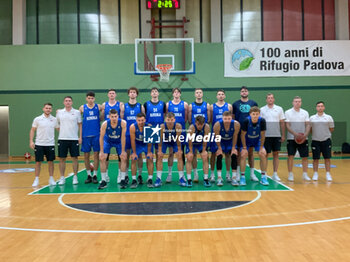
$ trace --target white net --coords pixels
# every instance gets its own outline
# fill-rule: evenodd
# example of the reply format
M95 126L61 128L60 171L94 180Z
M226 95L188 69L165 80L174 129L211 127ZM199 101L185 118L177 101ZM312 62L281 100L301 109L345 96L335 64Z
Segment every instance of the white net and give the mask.
M172 65L168 64L158 64L156 67L156 68L160 75L160 79L159 80L163 82L168 82L169 80L170 73L172 69Z

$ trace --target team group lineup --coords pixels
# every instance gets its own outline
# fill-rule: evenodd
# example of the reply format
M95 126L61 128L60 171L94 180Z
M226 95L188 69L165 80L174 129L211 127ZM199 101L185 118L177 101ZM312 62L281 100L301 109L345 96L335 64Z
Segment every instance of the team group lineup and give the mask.
M108 172L110 151L114 147L118 156L118 171L117 178L120 189L129 187L129 163L131 157L131 181L130 188L135 188L144 183L142 176L143 162L143 153L146 160L148 176L146 183L148 187L161 187L163 182L172 183L172 170L175 154L177 159L177 168L179 175L179 186L192 188L193 182L200 182L197 166L197 153L201 157L203 165L203 183L206 188L215 185L223 187L222 162L225 157L226 171L225 180L233 186L246 186L245 170L247 158L250 169L250 179L268 187L267 171L268 155L272 153L273 171L272 180L281 181L278 174L280 144L287 140L288 164L288 181L294 181L293 166L294 155L298 151L302 160L302 179L306 181L312 180L307 174L309 150L308 135L312 134L313 180L318 180L318 165L321 153L325 161L326 181L333 181L330 172L331 146L331 134L334 129L334 122L331 116L325 113L325 103L321 101L316 103L316 114L309 117L309 113L301 108L302 100L299 96L293 97L292 108L284 112L281 106L276 105L273 93L266 94L266 105L260 108L257 103L249 98L249 92L246 86L240 88L240 99L231 104L226 102L225 90L221 89L216 93L217 102L211 105L203 100L203 90L197 87L194 92L195 101L189 104L181 99L181 88L172 89L172 100L167 102L159 101L159 88L153 87L150 92L151 99L142 105L137 102L138 90L135 86L128 89L129 102L125 103L118 101L115 88L108 90L108 101L100 105L95 102L95 93L91 91L86 94L86 104L80 106L79 110L73 109L73 100L71 96L64 97L64 108L56 111L56 117L52 116L53 104L44 103L43 114L34 119L29 136L30 147L35 151L35 177L32 187L38 187L41 164L45 157L48 163L49 179L49 186L63 186L65 182L66 159L69 153L72 159L73 175L73 184L78 184L78 159L80 147L84 155L84 161L87 174L86 184L91 183L98 184L98 190L106 188L110 180ZM53 177L54 173L55 147L55 128L58 132L58 150L60 179L56 182ZM155 133L160 134L158 141L149 142L145 137L144 127L149 127ZM254 171L254 150L259 153L261 176L259 180ZM162 181L163 157L168 151L168 174L166 181ZM154 158L156 163L156 178L153 180L154 166ZM100 167L101 179L99 182L96 174ZM91 150L93 154L93 167L90 163Z

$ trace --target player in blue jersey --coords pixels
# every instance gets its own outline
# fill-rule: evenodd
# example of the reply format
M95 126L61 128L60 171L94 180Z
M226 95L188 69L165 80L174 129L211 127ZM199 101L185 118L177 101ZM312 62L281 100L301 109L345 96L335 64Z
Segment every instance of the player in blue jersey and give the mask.
M126 188L125 175L126 177L126 160L125 141L126 125L126 121L121 119L115 109L111 109L109 113L109 119L102 124L100 134L100 144L101 150L99 155L100 159L101 182L98 189L102 189L107 187L107 183L106 162L112 148L115 147L118 155L121 160L120 165L122 181L121 182L121 187L122 189Z
M188 105L186 101L181 100L181 89L179 88L173 88L172 92L173 98L173 100L169 101L166 106L167 110L167 112L171 112L175 114L175 122L181 124L182 128L182 133L185 137L186 135L186 124L188 116ZM166 182L171 182L172 178L172 168L174 155L173 154L169 154L168 163L168 176ZM183 163L185 163L185 157L184 152L186 144L185 140L184 142L181 142L181 150L183 154L182 159L183 159Z
M227 182L231 182L232 186L238 186L237 177L237 151L236 146L239 130L240 132L240 126L239 122L232 119L232 113L226 110L223 114L223 118L215 123L214 128L215 135L221 137L221 141L216 143L217 151L216 149L217 163L217 172L218 176L217 183L218 187L223 185L222 174L222 162L223 154L225 154L226 174L230 174L230 164L232 169L232 180L226 178ZM228 177L231 178L231 176Z
M104 120L108 120L109 118L109 112L111 109L115 109L117 111L119 118L123 119L124 103L117 100L116 101L117 94L115 89L109 89L108 92L108 101L107 101L102 104L102 115L104 118ZM109 161L109 156L107 156L106 167L107 165L107 172L106 170L107 175L106 178L108 183L109 181L108 171ZM120 168L118 168L118 182L119 184L121 179L120 172ZM121 163L119 158L119 167Z
M130 126L135 123L136 123L136 118L137 114L142 113L144 113L144 109L142 105L141 104L137 102L137 97L139 93L138 89L135 87L130 87L127 92L129 97L129 99L128 103L125 103L123 108L124 120L126 120L127 125L126 138L127 163L127 170L129 167L129 162L131 146L130 137ZM142 155L138 160L138 169L139 177L142 177L142 168L143 164ZM128 184L129 179L128 175L127 174L126 181ZM139 181L140 185L143 181Z
M95 103L95 93L90 91L86 94L86 98L87 104L80 106L79 111L81 112L83 120L82 121L82 145L81 150L84 154L84 158L85 166L87 174L87 178L85 181L86 184L92 182L96 184L98 183L97 176L97 172L99 165L99 157L100 147L99 143L100 127L100 118L101 106ZM90 152L92 148L94 155L94 159L93 163L94 169L93 174L91 174L90 163Z
M132 182L130 188L136 188L138 184L143 184L142 175L142 165L141 168L141 174L139 171L138 180L136 180L137 166L138 159L142 158L142 153L144 153L146 157L147 161L148 178L147 183L147 187L153 187L153 183L152 180L154 168L153 162L152 143L147 143L144 139L144 129L145 125L152 126L146 123L146 117L144 113L138 113L136 117L136 122L130 126L130 137L132 152L131 156L132 162L131 166L132 178Z
M226 102L225 101L226 95L224 90L220 88L217 92L217 102L211 105L210 108L210 112L212 127L212 131L216 122L220 120L222 120L223 114L224 112L228 111L232 113L232 106ZM210 180L211 182L215 182L215 173L214 175L216 156L216 149L217 151L216 143L210 143L211 158L210 159L210 167L211 171ZM226 176L227 181L230 181L231 178L230 173L227 173ZM230 161L228 160L226 159L226 161Z
M175 114L171 112L168 112L165 117L165 122L161 125L160 140L158 153L157 168L157 178L154 184L155 187L160 187L162 184L161 175L162 177L163 163L163 156L166 152L168 148L169 152L169 155L175 153L177 158L177 164L179 175L179 184L182 186L187 186L187 182L184 175L184 164L182 155L183 155L180 138L181 136L183 139L182 129L182 125L176 122L175 118ZM169 184L172 181L167 181Z
M246 160L247 159L249 150L253 150L258 151L260 159L261 179L261 184L265 185L269 185L267 178L266 172L267 164L267 155L266 151L264 147L266 126L266 122L264 118L260 117L260 110L257 106L253 106L249 111L249 115L243 122L241 126L241 139L242 143L240 165L241 163L241 170L240 185L245 186L246 184L245 174Z
M210 129L209 125L205 121L205 117L201 115L197 115L192 125L190 125L188 135L189 136L188 145L186 149L186 154L187 162L186 166L187 178L187 186L192 188L192 180L191 175L192 169L192 165L194 157L198 153L200 153L203 164L203 168L204 186L208 187L212 186L211 185L208 178L208 172L209 168L208 164L208 160L207 143L210 138Z
M200 88L196 88L195 91L195 101L191 104L188 106L189 110L188 117L190 125L195 123L195 118L198 116L203 116L205 119L205 123L209 123L210 115L210 104L204 101L203 100L203 90ZM198 182L197 160L196 154L195 153L193 160L193 165L194 177L193 182Z
M250 100L248 96L249 96L249 92L247 87L246 86L242 86L240 90L240 94L241 98L233 103L232 105L233 109L233 117L237 122L238 120L242 127L242 125L244 121L249 115L250 108L254 106L258 106L258 105L254 100ZM250 167L251 172L250 176L252 181L258 181L254 173L254 162L253 149L250 149L248 158L248 162ZM240 137L241 137L241 134L239 134L237 143L237 147L240 148L242 145ZM240 165L240 152L238 152L238 165ZM238 170L239 172L239 168L238 166Z

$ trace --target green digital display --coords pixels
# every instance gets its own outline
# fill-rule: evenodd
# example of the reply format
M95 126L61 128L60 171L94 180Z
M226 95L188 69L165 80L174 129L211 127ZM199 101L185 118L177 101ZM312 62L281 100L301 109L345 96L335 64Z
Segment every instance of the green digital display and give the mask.
M180 7L180 0L147 0L146 3L146 8L149 9L179 9Z

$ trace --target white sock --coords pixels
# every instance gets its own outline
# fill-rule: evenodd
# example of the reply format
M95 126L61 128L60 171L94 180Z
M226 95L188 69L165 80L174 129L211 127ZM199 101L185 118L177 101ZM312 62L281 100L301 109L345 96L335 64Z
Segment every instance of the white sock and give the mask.
M326 172L326 175L330 175L330 172Z
M121 175L121 179L124 180L126 176L126 172L122 172L120 173Z
M313 173L316 175L318 175L318 172L316 171Z
M154 177L152 175L148 175L148 179L152 179Z
M184 171L179 171L179 178L182 178L184 175Z
M251 176L254 175L255 168L250 168L250 172Z
M91 170L86 170L88 176L91 176Z
M142 176L142 168L138 168L138 175L141 176Z
M132 175L132 180L136 180L136 175Z
M106 169L106 173L108 176L108 169Z
M211 176L215 176L214 170L211 170Z
M97 170L94 170L93 175L93 176L97 176Z
M230 172L231 171L226 171L226 177L231 177Z
M293 172L289 172L289 175L293 175Z
M221 178L222 176L222 171L217 171L218 178Z
M204 179L207 180L208 178L208 174L204 174Z
M273 172L273 175L277 176L277 172Z
M172 166L168 166L168 174L171 175L172 173Z
M195 175L199 175L198 174L197 168L194 168L193 170Z
M307 176L307 172L303 172L303 176Z
M161 179L162 175L162 171L157 171L157 177Z
M240 166L237 166L237 173L240 174L242 172L240 170Z
M106 176L107 172L101 172L101 179L105 181L106 181Z
M236 179L237 177L237 173L233 171L232 175L232 179Z
M187 174L187 179L191 179L191 174Z

